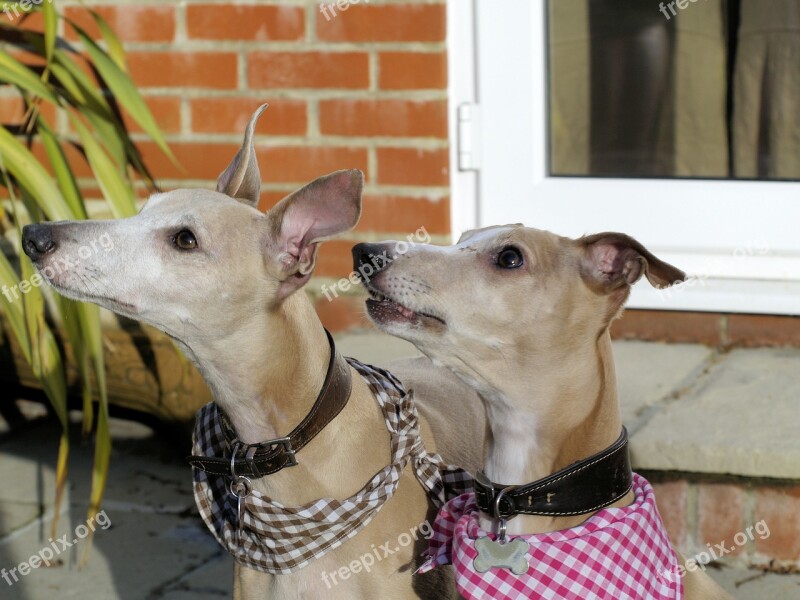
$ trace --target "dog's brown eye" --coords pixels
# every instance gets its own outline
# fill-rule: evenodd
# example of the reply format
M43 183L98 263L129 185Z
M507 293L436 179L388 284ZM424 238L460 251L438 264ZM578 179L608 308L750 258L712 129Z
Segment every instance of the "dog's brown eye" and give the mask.
M497 265L502 268L509 269L513 269L522 266L524 261L521 252L517 249L513 247L506 247L497 255Z
M175 235L173 239L174 245L178 248L184 250L194 250L197 246L197 241L193 233L188 230L182 230Z

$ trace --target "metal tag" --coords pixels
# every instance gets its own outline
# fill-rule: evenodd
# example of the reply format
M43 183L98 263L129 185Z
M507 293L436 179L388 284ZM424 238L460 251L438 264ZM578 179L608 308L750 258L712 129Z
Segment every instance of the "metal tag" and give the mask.
M473 566L477 572L484 573L494 568L506 568L516 575L522 575L528 571L529 567L527 555L530 545L522 539L518 538L504 543L492 540L488 537L482 537L475 540L475 547L478 553L473 562Z

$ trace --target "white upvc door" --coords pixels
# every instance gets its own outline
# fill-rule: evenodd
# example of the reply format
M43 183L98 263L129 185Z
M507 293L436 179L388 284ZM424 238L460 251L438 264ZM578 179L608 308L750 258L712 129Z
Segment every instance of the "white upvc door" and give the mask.
M642 283L636 286L629 305L638 308L789 314L800 314L800 183L780 181L551 177L548 170L548 97L546 15L544 0L450 0L448 6L452 196L454 237L469 228L517 222L571 236L604 231L620 231L634 236L661 258L698 277L693 283L669 293L659 292Z

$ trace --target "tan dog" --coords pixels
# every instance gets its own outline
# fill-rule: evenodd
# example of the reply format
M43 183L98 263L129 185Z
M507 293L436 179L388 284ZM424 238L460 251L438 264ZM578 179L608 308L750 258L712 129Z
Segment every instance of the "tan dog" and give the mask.
M300 290L313 273L320 241L353 228L359 220L363 177L360 171L339 171L315 181L287 197L265 215L257 210L260 180L253 143L253 128L262 108L251 118L242 148L218 181L217 191L181 189L153 196L137 216L120 220L39 224L24 228L23 247L41 273L60 293L78 300L92 302L127 317L153 325L171 335L202 372L219 406L227 415L240 440L248 445L286 435L308 414L322 385L330 354L327 336L308 298ZM407 465L397 490L365 530L295 573L272 575L236 565L233 590L236 598L443 598L453 594L450 577L413 576L415 558L426 545L418 531L431 510L427 496ZM353 495L390 462L389 434L372 393L360 375L352 370L352 392L342 412L296 455L299 464L252 482L255 490L290 507L329 497L343 499ZM115 251L91 256L68 266L66 261L101 235L111 238ZM397 544L400 534L419 536L415 544ZM433 451L428 426L422 422L423 435ZM375 556L368 574L363 556ZM48 269L57 261L65 261L60 269Z
M685 278L681 271L657 259L634 239L619 233L605 233L575 240L516 225L470 231L454 247L415 246L399 256L393 242L357 245L353 251L356 266L385 251L392 260L366 284L373 298L367 301L369 315L383 331L412 342L435 362L449 368L478 392L484 402L489 427L485 472L491 481L517 485L538 480L610 446L620 435L621 421L609 327L622 310L633 283L644 275L654 286L665 287ZM518 516L509 522L509 534L542 533L577 526L591 515L571 517ZM706 600L729 597L704 572L688 572L684 582L686 598ZM469 422L454 398L454 427L470 438L482 430L482 422ZM496 531L495 521L482 515L482 529ZM632 491L612 506L626 506L634 500Z

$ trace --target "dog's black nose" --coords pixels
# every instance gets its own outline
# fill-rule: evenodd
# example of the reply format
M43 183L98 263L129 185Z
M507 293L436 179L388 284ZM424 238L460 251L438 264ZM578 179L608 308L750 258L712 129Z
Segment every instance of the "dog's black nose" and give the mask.
M52 227L47 224L34 224L23 227L22 245L24 251L31 260L38 260L43 256L54 251L57 245L53 237Z
M359 243L352 248L354 270L359 271L366 265L370 266L374 272L378 272L388 264L388 248L385 244L375 243Z

